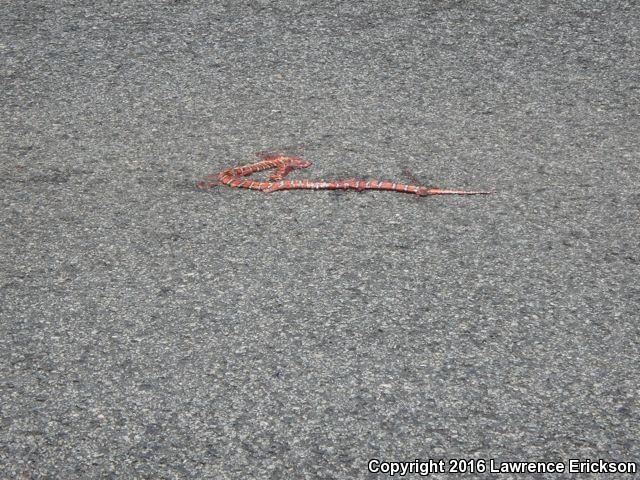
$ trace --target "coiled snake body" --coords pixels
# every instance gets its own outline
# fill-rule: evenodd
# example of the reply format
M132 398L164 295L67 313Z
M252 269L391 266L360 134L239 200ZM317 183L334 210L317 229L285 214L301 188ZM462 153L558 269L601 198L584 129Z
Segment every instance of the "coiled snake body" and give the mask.
M387 181L350 179L333 181L285 180L285 178L291 171L306 168L312 165L310 162L297 157L280 155L268 155L258 154L263 160L253 164L226 169L217 174L208 175L205 180L199 182L195 185L201 189L206 189L220 185L224 185L234 188L257 190L268 193L280 190L309 189L316 190L345 190L352 189L357 191L372 190L380 190L407 193L413 193L419 196L448 195L468 195L491 194L493 191L473 191L442 189ZM272 169L276 169L269 176L267 181L256 181L245 178L254 173Z

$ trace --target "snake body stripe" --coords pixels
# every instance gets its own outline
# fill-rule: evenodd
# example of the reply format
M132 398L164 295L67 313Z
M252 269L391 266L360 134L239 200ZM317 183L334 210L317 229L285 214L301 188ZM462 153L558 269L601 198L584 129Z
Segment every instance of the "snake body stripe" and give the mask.
M353 179L332 181L289 180L285 178L292 170L307 168L313 164L297 157L278 155L264 155L262 161L247 165L226 169L215 175L208 175L206 180L198 182L196 186L201 189L206 189L219 185L224 185L234 188L257 190L268 193L283 190L309 189L318 190L345 190L352 189L359 192L369 190L393 191L404 193L411 193L421 196L446 195L478 195L495 193L491 191L473 191L431 188L423 186L376 180L357 180ZM267 181L255 181L245 178L251 174L270 169L276 170L270 174Z

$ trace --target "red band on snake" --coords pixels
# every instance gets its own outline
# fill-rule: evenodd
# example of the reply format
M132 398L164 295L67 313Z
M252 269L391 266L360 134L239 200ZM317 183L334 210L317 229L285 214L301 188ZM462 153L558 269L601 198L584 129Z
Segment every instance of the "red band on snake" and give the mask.
M432 188L423 186L386 181L370 180L358 180L354 179L330 181L290 180L284 178L293 170L308 168L312 163L297 157L280 155L259 155L264 159L259 162L243 166L226 169L215 175L208 175L206 180L198 182L196 186L201 189L206 189L220 185L224 185L234 188L241 188L261 191L269 193L280 190L310 189L315 190L345 190L352 189L359 192L367 190L381 190L415 194L419 196L448 195L478 195L495 193L491 191L473 191ZM254 173L271 169L275 170L269 176L267 181L255 181L245 178Z

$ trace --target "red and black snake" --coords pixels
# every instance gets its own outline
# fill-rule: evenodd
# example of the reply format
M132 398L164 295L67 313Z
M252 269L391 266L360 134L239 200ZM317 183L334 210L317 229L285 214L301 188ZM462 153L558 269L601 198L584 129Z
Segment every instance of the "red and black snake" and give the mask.
M264 160L253 164L226 169L217 174L208 175L204 181L197 182L196 186L201 189L207 189L214 186L223 185L235 188L243 188L270 193L279 190L307 189L318 190L342 190L353 189L357 191L372 190L380 190L407 193L413 193L419 196L446 195L469 195L490 194L495 192L489 191L473 191L442 189L387 181L353 179L332 181L288 180L283 179L292 171L312 166L311 162L293 156L257 154ZM245 178L254 173L272 169L276 170L269 175L268 181L256 181Z

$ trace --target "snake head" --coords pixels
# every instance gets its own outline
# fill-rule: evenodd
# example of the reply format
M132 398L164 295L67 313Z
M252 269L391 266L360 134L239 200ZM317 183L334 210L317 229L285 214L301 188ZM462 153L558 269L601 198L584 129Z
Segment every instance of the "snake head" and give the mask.
M298 157L288 156L281 156L277 159L281 160L286 161L288 166L292 169L301 169L311 167L312 163Z

